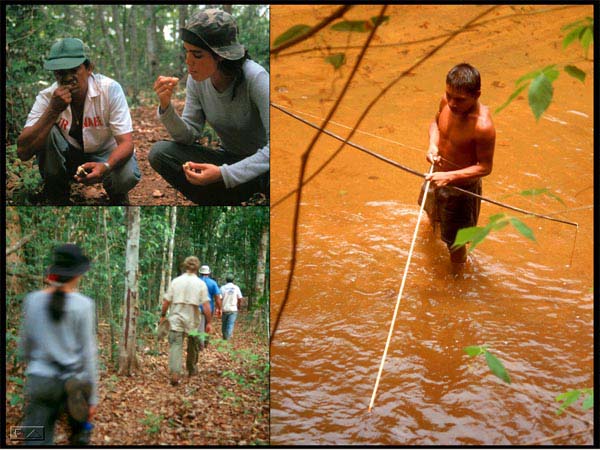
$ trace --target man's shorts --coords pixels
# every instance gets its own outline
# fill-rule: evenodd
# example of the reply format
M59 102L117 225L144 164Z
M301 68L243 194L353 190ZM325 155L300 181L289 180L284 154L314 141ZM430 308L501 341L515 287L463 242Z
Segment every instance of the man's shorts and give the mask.
M453 244L457 233L459 229L476 226L478 219L480 209L481 199L463 193L448 187L435 188L430 182L429 190L424 207L430 219L441 224L441 238L449 247ZM463 189L481 195L482 189L482 184L480 179L469 185L465 185L457 186ZM418 203L420 205L423 197L425 181L422 185Z

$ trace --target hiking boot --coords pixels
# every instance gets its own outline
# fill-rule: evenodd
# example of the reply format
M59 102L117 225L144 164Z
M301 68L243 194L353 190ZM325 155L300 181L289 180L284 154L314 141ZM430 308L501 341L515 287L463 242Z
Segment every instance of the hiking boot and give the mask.
M108 193L109 198L108 203L108 205L117 206L129 206L130 204L128 196L128 193L116 194L114 194Z
M67 405L70 416L75 420L79 422L84 422L88 419L89 408L88 399L91 393L91 383L79 380L73 377L67 380L65 384L65 388L67 395Z

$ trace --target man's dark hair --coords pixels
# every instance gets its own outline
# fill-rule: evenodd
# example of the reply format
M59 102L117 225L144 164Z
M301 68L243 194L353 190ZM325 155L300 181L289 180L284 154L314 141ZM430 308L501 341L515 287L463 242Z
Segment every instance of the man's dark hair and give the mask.
M233 282L234 280L234 276L232 274L228 274L226 277L226 281L229 282Z
M446 79L446 84L457 90L466 92L472 95L477 95L481 87L480 75L477 69L467 63L462 63L453 67L448 73Z

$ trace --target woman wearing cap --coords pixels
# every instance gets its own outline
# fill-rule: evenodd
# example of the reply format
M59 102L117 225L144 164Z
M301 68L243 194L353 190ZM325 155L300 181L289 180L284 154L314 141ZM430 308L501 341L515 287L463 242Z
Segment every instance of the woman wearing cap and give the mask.
M269 75L260 65L249 59L247 51L237 40L237 27L232 16L221 10L205 9L193 15L181 32L189 76L187 80L185 105L181 118L175 111L170 102L177 80L159 76L154 85L160 103L158 113L160 119L175 141L156 142L148 156L152 167L172 185L195 203L206 205L235 205L247 200L256 192L261 192L268 196L269 164ZM196 144L207 120L222 141L222 148L213 149Z
M71 428L70 443L75 446L89 443L89 423L94 415L98 401L97 388L97 371L96 367L97 351L95 333L95 308L93 300L77 292L79 281L90 266L90 262L77 245L65 244L54 249L52 265L47 269L48 288L28 294L25 298L23 308L24 316L20 333L19 348L22 359L27 365L26 372L27 380L25 389L27 401L23 426L44 426L43 441L26 441L31 445L53 445L54 425L66 403L68 414L68 420Z

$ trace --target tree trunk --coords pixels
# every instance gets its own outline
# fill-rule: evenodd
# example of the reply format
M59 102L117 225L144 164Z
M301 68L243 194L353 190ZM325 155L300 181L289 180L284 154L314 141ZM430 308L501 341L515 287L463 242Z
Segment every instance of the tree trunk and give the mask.
M138 98L139 90L139 74L138 67L140 63L138 55L139 54L137 28L137 5L133 5L130 10L130 44L129 48L130 54L130 62L133 72L133 81L132 104L137 105L139 102Z
M105 17L104 5L95 5L95 6L103 37L102 41L104 44L104 46L108 53L108 61L114 61L114 50L111 42L110 35L106 25L107 21ZM118 64L114 64L114 68L117 75L117 78L122 80L122 75L120 72L120 68ZM109 68L104 68L105 71Z
M179 17L178 16L179 24L179 28L177 31L177 39L181 40L181 35L179 30L184 27L187 17L188 6L184 4L180 4L178 7ZM185 51L182 49L179 53L179 66L178 70L181 78L184 72L185 62Z
M172 205L171 216L171 227L168 254L167 275L167 279L169 283L172 278L173 255L174 245L174 241L176 228L177 218L177 207Z
M105 312L107 315L107 319L109 323L110 337L110 359L112 364L114 364L116 359L115 330L115 323L113 315L112 300L112 272L110 266L110 249L108 241L108 231L107 222L108 208L103 208L103 224L104 230L105 252L105 269L107 272L107 284L106 289L107 307Z
M125 272L125 290L123 324L123 336L120 346L119 369L119 375L130 375L140 366L136 356L136 334L137 316L139 311L138 304L138 273L139 251L140 227L140 207L126 207L127 213L127 238Z
M164 242L163 247L161 269L161 278L159 290L159 296L158 303L160 307L164 298L166 281L166 277L167 269L166 262L169 245L169 227L165 227ZM170 208L166 207L166 222L169 223L169 218Z
M119 56L117 65L119 68L118 72L119 72L121 77L118 81L122 84L125 82L126 66L126 58L125 43L124 36L121 24L119 10L120 6L114 4L111 5L112 9L113 19L113 25L116 33L119 50Z
M255 286L254 287L255 300L260 299L264 294L266 271L266 264L268 244L269 232L268 224L264 224L262 229L258 252L258 262L256 272ZM248 309L251 309L252 305L249 299L248 305Z
M6 267L21 267L25 262L21 252L17 251L26 244L35 234L36 230L24 237L22 235L21 219L17 208L8 207L5 211L6 215L6 240L8 244L6 251ZM7 292L13 295L22 294L24 290L18 277L14 274L9 277L7 272L6 283Z
M148 63L148 71L152 80L153 80L157 77L158 71L157 43L156 28L155 5L145 5L145 15L147 23L146 26L146 43Z
M222 9L226 12L230 14L232 14L232 5L230 4L224 4L226 5L222 5Z

